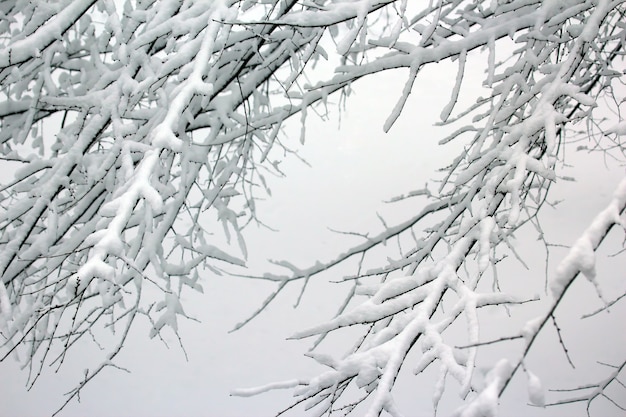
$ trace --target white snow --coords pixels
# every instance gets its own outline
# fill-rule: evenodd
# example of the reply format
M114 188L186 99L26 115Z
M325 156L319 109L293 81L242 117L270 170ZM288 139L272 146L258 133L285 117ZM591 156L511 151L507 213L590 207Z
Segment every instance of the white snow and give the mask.
M92 5L90 2L69 2L63 9L53 16L47 24L43 25L31 35L15 42L0 51L0 66L4 68L11 67L11 63L22 62L32 57L39 56L42 49L57 39L61 38L61 34L77 21L79 16L83 15L88 8Z
M620 135L626 135L626 120L619 123L618 123L605 130L605 134L610 134L612 133Z
M553 297L556 299L560 298L563 292L580 271L584 273L586 277L595 283L595 249L600 243L608 229L614 224L619 223L623 225L619 215L626 207L626 178L624 178L618 186L611 201L606 208L599 213L592 221L590 225L573 245L566 256L557 267L553 278L550 283L550 287Z
M529 399L532 404L539 406L545 406L545 393L542 384L540 380L537 376L527 369L526 372L528 379L528 389Z
M560 139L557 134L566 121L561 104L571 98L584 106L595 106L595 99L580 92L577 58L588 42L597 41L598 28L612 3L549 0L538 10L511 2L491 0L491 11L483 12L487 4L431 3L415 21L403 16L408 0L302 1L273 26L235 21L244 11L258 5L261 18L277 15L270 2L187 1L163 0L154 8L133 11L134 2L127 2L123 14L111 0L98 5L107 15L103 36L94 38L91 19L82 19L86 38L78 31L77 47L84 40L89 47L72 59L62 74L51 73L53 60L64 61L67 28L86 5L68 1L67 6L0 51L0 64L40 56L42 78L32 85L29 64L12 67L6 76L16 79L0 112L34 113L34 104L89 114L80 128L70 123L56 135L55 162L28 156L9 191L23 196L7 207L3 225L11 235L0 256L0 269L10 277L29 258L37 258L35 275L27 278L27 287L39 279L47 289L64 286L69 297L100 295L103 313L123 299L121 286L134 282L138 291L148 278L163 291L151 335L156 336L165 325L177 331L177 316L184 316L179 286L197 286L198 270L215 259L244 267L244 261L223 251L209 233L182 232L175 219L196 210L199 217L208 200L229 241L233 234L244 257L248 254L241 230L244 224L239 207L227 201L248 198L239 185L257 181L247 160L273 163L270 148L287 115L302 109L303 122L309 104L319 100L322 106L335 87L374 73L404 67L410 75L384 128L389 130L406 105L416 77L424 65L460 59L450 99L440 116L449 122L458 98L464 98L463 81L471 50L487 49L486 83L492 96L469 112L465 133L476 135L441 188L468 192L469 199L452 197L426 207L417 223L388 228L380 243L406 228L434 227L415 239L405 258L389 260L386 266L409 275L374 284L368 279L354 291L368 300L359 305L346 300L346 311L328 322L296 334L299 338L360 324L374 326L357 350L338 359L323 355L310 355L332 369L309 381L293 380L232 393L247 396L278 388L296 388L296 394L310 394L309 406L331 401L315 390L328 390L355 376L357 386L371 393L369 415L399 414L391 392L408 352L416 354L418 373L436 361L442 364L433 399L436 405L444 394L448 374L461 384L461 398L475 388L472 378L477 348L459 351L444 336L444 331L462 316L470 343L478 343L480 306L505 304L516 299L503 293L479 293L476 289L482 276L464 268L476 240L478 271L485 272L496 255L496 232L513 233L524 213L529 175L554 180ZM626 192L622 190L596 229L586 232L573 246L551 283L552 293L558 298L579 271L595 282L595 249L606 225L620 223ZM315 43L329 30L340 54L349 54L335 77L311 90L301 82L305 60L325 50ZM520 44L532 37L538 44L569 20L586 23L565 28L575 39L562 32L565 54L557 58L549 48L520 48L516 63L500 73L500 38L508 35ZM501 384L510 376L511 365L500 362L489 374L486 387L461 415L496 415ZM0 283L0 310L4 319L14 313L19 332L33 321L33 306L45 305L29 295L13 307L14 287ZM367 12L382 7L382 13L393 11L380 39ZM539 405L545 403L539 378L527 372L530 401ZM94 221L65 234L74 225L63 212L67 207ZM301 271L288 262L276 262L307 278L327 268L321 263ZM542 320L529 321L521 331L527 342L538 333ZM626 125L622 121L604 133L626 135ZM17 129L16 144L37 131ZM375 252L369 240L351 254ZM56 194L85 196L54 203ZM43 341L48 325L43 319L36 328ZM578 7L587 7L588 12L562 18ZM290 277L266 276L284 286ZM501 208L493 209L496 196L506 196ZM110 318L146 310L123 309ZM65 264L57 259L64 251L73 255ZM203 126L202 133L190 134L187 126ZM61 290L54 288L54 302L64 299ZM198 193L199 204L187 195L189 188ZM43 84L44 98L30 90ZM155 57L147 54L149 44L160 51ZM355 47L376 51L367 57ZM442 215L441 224L423 224ZM61 238L53 254L45 252ZM139 25L134 34L127 18ZM251 199L243 210L255 211ZM48 228L36 238L27 234ZM454 23L454 35L445 26ZM19 157L18 153L5 153L5 157ZM412 44L406 40L419 31ZM244 72L234 72L245 62ZM42 178L43 188L33 187Z
M271 390L280 389L287 389L296 387L299 385L307 384L305 383L307 382L295 379L294 380L272 383L257 387L232 390L230 394L234 396L247 397L257 395Z
M539 330L541 325L543 322L543 317L537 317L526 322L522 329L521 333L524 338L528 341L534 337Z
M4 316L4 320L9 320L10 316L11 318L12 310L11 305L6 288L4 284L0 278L0 310Z
M490 264L490 257L489 252L491 248L491 235L496 225L495 221L492 216L487 216L481 221L480 226L479 253L478 263L480 272L484 272Z
M454 416L461 417L497 417L498 413L499 395L499 391L503 383L509 376L513 369L510 363L505 359L501 359L486 376L486 386L475 399L455 411Z

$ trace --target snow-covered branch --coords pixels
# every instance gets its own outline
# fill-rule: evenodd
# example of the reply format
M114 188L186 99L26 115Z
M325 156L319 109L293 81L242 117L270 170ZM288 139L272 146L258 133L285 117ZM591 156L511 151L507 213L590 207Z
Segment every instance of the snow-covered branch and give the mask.
M327 102L329 95L350 89L355 81L381 71L405 69L409 76L382 129L389 132L409 101L422 68L447 60L457 61L458 69L449 86L450 99L441 113L441 125L454 125L455 131L440 143L461 142L464 148L429 191L410 194L424 203L409 219L394 223L381 218L386 230L377 234L356 234L365 240L328 261L299 269L287 260L275 262L289 271L285 274L267 273L257 277L278 286L251 318L258 316L289 284L314 277L354 257L361 257L358 272L341 279L355 283L335 319L295 334L295 338L319 337L353 326L365 329L351 351L340 359L311 352L312 357L331 369L309 380L298 379L237 392L240 396L293 387L298 398L319 413L401 414L393 398L396 381L410 353L417 358L414 373L420 375L433 363L440 366L433 396L435 410L443 395L448 375L459 383L461 398L469 401L463 415L494 414L497 400L518 368L501 361L482 386L475 377L476 357L482 346L480 308L524 303L535 299L502 293L495 277L491 290L482 284L506 251L518 258L512 240L521 226L535 221L551 186L559 177L559 163L569 130L584 123L600 149L623 155L623 100L615 100L617 119L610 128L593 112L623 76L625 0L549 0L475 1L441 0L427 4L405 0L301 1L210 0L86 1L65 0L54 2L0 2L0 156L14 177L1 180L0 193L0 358L25 351L24 364L32 369L30 382L34 384L47 362L60 366L73 345L87 335L122 327L113 346L89 368L70 399L115 359L136 318L148 316L154 338L168 327L177 334L179 317L187 317L180 298L184 288L202 291L201 276L244 267L249 252L244 239L246 225L258 221L254 198L267 190L264 175L282 175L277 163L292 151L281 129L288 118L300 112L303 136L308 109ZM619 223L622 201L576 244L551 282L555 308L578 272L593 278L593 254L608 222ZM483 50L487 54L484 85L489 93L467 109L457 109L468 66ZM411 242L378 266L361 269L363 259L393 239ZM449 339L446 330L461 319L466 321L465 349ZM356 401L341 402L349 386L361 391ZM531 329L536 336L545 322ZM544 319L555 318L550 309Z
M295 334L295 338L326 335L348 327L361 326L364 335L346 356L339 358L311 355L330 368L293 391L299 400L321 413L345 412L342 398L349 384L365 392L348 410L359 408L362 415L400 414L393 398L394 384L410 352L418 357L417 375L436 362L440 368L440 378L433 383L435 410L446 387L446 376L452 376L461 386L460 397L469 401L460 415L495 415L499 396L522 363L512 366L506 361L495 369L488 385L480 387L474 374L477 352L484 344L480 342L481 321L477 312L480 307L531 301L501 293L496 282L492 293L479 284L491 266L497 270L497 254L507 248L518 257L510 240L521 226L534 220L547 197L548 188L558 177L559 150L563 147L567 128L591 115L599 97L622 71L606 71L624 61L624 29L619 22L624 16L624 1L535 2L475 4L439 2L437 8L403 16L420 36L411 31L393 39L364 34L361 44L353 44L351 51L371 58L340 66L334 79L318 82L314 88L326 87L377 72L403 67L409 69L409 79L384 128L387 132L402 111L422 67L446 59L459 59L459 72L452 86L451 100L442 113L443 125L472 119L443 142L466 140L465 152L449 166L437 193L425 194L424 208L408 221L391 226L375 237L363 233L364 241L327 262L319 262L309 268L292 269L287 275L266 275L262 278L279 282L277 290L254 316L290 283L328 271L356 255L363 256L394 238L415 243L379 267L363 270L347 278L357 285L339 314L331 320ZM467 110L453 114L468 57L480 49L489 50L486 84L492 94ZM459 349L446 337L445 329L462 317L467 322L466 349ZM594 243L574 245L576 262L565 262L591 270ZM493 56L504 52L508 59L499 63ZM527 370L533 388L538 386L537 378ZM443 300L453 300L454 307L443 309ZM616 223L620 211L612 213L609 221ZM616 134L618 128L608 129L605 134ZM557 278L554 282L564 283L570 278ZM557 270L557 277L572 274ZM520 340L516 335L501 340ZM538 390L532 396L540 403ZM508 46L509 37L517 46Z

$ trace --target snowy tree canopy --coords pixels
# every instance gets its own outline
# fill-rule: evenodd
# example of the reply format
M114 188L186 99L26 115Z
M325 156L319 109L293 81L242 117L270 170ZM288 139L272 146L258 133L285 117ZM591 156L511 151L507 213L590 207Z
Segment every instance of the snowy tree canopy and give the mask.
M399 197L421 199L414 216L371 236L331 261L304 269L290 268L287 274L266 273L260 278L277 283L277 289L252 317L256 317L287 285L308 280L353 257L362 258L394 239L403 245L387 262L344 278L355 284L334 319L298 333L295 338L320 337L353 325L365 329L349 354L338 358L309 353L330 369L314 378L235 392L244 395L293 386L299 402L306 402L315 415L352 412L368 416L401 415L393 399L394 384L409 352L419 352L415 374L436 363L441 375L433 384L435 410L450 376L457 381L466 404L459 416L494 415L499 397L517 371L527 371L532 402L544 403L538 378L523 365L525 356L580 272L597 285L594 253L612 226L625 227L626 183L622 181L605 211L599 214L549 278L548 309L512 337L524 340L518 363L501 362L480 385L475 376L475 360L482 343L477 310L486 306L524 303L532 300L500 291L496 280L489 291L480 283L507 250L515 252L510 240L521 225L532 224L541 229L536 217L558 172L567 139L586 135L590 147L624 159L624 59L626 35L625 0L538 0L409 2L405 0L270 0L113 0L32 2L13 0L0 2L0 153L12 176L0 180L0 359L17 352L30 370L30 384L35 383L45 364L60 366L76 341L93 337L94 329L116 330L117 346L88 371L66 400L74 399L85 384L113 362L136 318L147 317L157 337L166 325L176 331L178 317L187 317L179 295L185 288L201 291L201 276L246 267L245 226L263 221L255 209L255 199L268 194L265 175L281 175L280 160L294 153L281 128L296 113L304 120L310 112L326 112L328 96L348 96L355 81L379 72L404 68L409 76L383 128L388 132L401 113L421 68L451 59L458 67L457 78L441 90L451 92L438 124L459 126L439 143L462 142L463 148L438 181ZM486 55L484 86L490 93L465 110L456 108L468 60L482 52ZM467 323L466 347L459 348L445 339L444 331L459 320ZM595 394L575 400L592 402L623 371L624 361L598 386ZM603 102L616 114L613 120L605 120L596 113ZM348 387L356 387L358 396L343 402ZM455 300L442 310L442 299ZM144 295L157 289L158 299ZM621 300L609 295L604 303Z

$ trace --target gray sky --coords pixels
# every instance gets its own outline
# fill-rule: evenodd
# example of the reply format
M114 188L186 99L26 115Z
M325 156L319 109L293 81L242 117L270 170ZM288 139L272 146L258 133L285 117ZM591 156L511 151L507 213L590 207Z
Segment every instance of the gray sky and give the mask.
M300 288L292 287L258 318L239 332L227 333L237 322L243 319L274 289L270 284L207 275L203 283L205 295L188 293L183 303L187 313L202 321L180 323L182 338L190 360L186 361L176 339L166 331L169 350L157 339L147 340L149 326L142 319L115 363L132 371L128 374L110 368L88 386L81 395L81 403L71 402L61 416L184 416L269 416L290 403L290 392L278 392L250 398L229 398L229 390L288 379L310 377L321 369L303 355L309 344L305 341L284 341L295 331L330 317L343 296L340 286L324 283L321 278L337 279L347 270L339 268L311 283L298 310L292 308ZM357 84L339 131L337 119L323 123L311 114L306 145L299 152L313 167L308 167L292 158L281 165L288 178L271 180L272 198L257 205L262 219L281 232L249 230L247 241L253 267L261 268L266 257L286 259L303 268L345 249L352 241L329 232L325 227L363 231L380 228L376 210L396 216L398 222L412 210L409 204L396 211L380 201L420 187L455 155L456 144L444 149L436 145L443 133L431 127L448 99L451 68L441 65L422 74L402 118L387 136L381 130L403 84L405 73L389 74ZM624 170L614 164L604 167L601 155L570 154L567 162L576 165L566 175L576 176L577 182L558 181L553 192L553 199L565 199L555 210L547 208L543 216L546 232L556 242L569 244L586 226L598 209L606 205ZM626 335L614 332L626 312L623 302L608 315L581 321L578 317L581 303L590 306L582 311L591 311L599 306L591 285L580 279L568 304L557 317L579 372L593 380L607 370L593 361L615 362L624 355ZM0 363L1 416L47 416L61 404L63 394L80 378L85 360L98 353L94 346L81 343L58 373L47 372L30 392L25 392L26 371L20 371L16 362ZM531 354L528 365L543 380L546 388L569 387L578 382L567 364L552 328L542 334L541 348ZM505 272L507 290L540 292L545 275L540 263L545 255L541 246L536 247L536 232L520 233L517 249L533 269L526 271L513 261ZM423 415L431 412L432 385L421 376L417 378L402 374L398 396L400 409L416 411L407 415ZM519 409L528 401L523 373L503 398L502 415L570 415L584 412L580 405L548 409ZM620 256L598 271L601 281L615 295L625 292L624 257ZM481 367L494 364L501 355L514 355L520 348L513 342L486 350L493 355L479 357ZM497 326L484 329L480 339L487 340L514 328L502 330L497 324L499 315L506 317L502 308L484 311ZM458 403L455 384L451 384L440 413L446 416ZM618 410L599 399L591 409L599 416L619 415ZM535 311L531 305L511 308L521 326ZM615 252L624 234L614 233L603 249L604 253ZM349 349L350 340L336 339L329 345ZM554 255L563 255L563 249L554 248ZM293 144L297 143L295 126Z

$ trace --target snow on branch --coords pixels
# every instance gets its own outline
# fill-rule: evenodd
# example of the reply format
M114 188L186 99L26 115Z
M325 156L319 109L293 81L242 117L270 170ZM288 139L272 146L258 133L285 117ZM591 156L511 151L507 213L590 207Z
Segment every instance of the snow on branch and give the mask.
M522 333L526 342L522 356L516 364L500 389L499 396L503 393L517 370L522 366L523 362L544 326L554 316L558 306L565 297L567 290L578 276L582 273L598 288L598 283L594 281L596 275L592 273L595 267L594 254L613 226L619 225L626 231L626 224L622 217L626 211L626 177L619 183L610 203L594 217L591 223L570 249L564 259L560 262L550 283L551 295L551 300L544 314L528 322Z
M278 260L289 271L283 275L268 273L258 277L278 286L251 318L259 315L288 284L308 280L355 256L363 258L384 247L388 239L409 240L412 246L388 255L387 261L344 278L354 285L335 319L294 335L298 338L337 332L351 325L365 330L350 352L339 359L311 355L332 368L314 378L267 385L245 395L276 388L293 387L298 398L319 413L352 412L366 401L362 415L400 414L393 395L396 380L409 355L417 355L416 375L435 363L441 367L432 398L436 409L450 375L459 383L461 399L478 394L477 409L492 414L495 401L507 384L508 366L498 366L483 392L474 375L481 330L480 308L531 301L500 292L496 277L491 290L485 290L484 277L496 272L502 248L516 253L510 241L521 226L534 220L555 180L568 128L582 120L604 128L592 112L622 73L615 63L624 58L624 0L474 2L445 0L425 4L403 0L311 1L159 0L151 2L75 1L2 3L0 8L0 134L0 154L14 176L0 186L0 358L22 350L34 384L47 362L61 366L71 347L86 335L123 328L70 394L68 401L115 359L137 317L146 317L158 337L168 327L178 336L178 318L186 316L180 295L189 289L202 292L202 278L246 265L245 226L259 221L254 200L267 189L264 174L282 175L277 164L291 150L280 130L289 117L301 112L303 133L308 109L327 102L329 95L349 89L356 80L378 72L403 68L410 74L382 130L389 131L410 98L422 68L444 60L459 60L449 103L441 112L443 124L466 123L441 142L464 142L464 148L447 169L436 191L415 195L424 204L407 221L383 221L387 230L365 240L328 261L302 269ZM573 256L556 275L552 287L557 300L579 270L594 280L594 253L603 225L619 219L615 208L573 248ZM485 85L490 93L466 110L456 110L469 61L483 49L488 51ZM467 322L466 349L458 349L445 331L461 318ZM601 136L621 151L622 119ZM348 385L354 385L363 396L340 406ZM320 57L329 61L333 75L312 72Z
M461 384L460 397L469 401L458 415L496 415L499 397L522 363L504 362L493 370L486 386L480 386L474 374L477 351L490 343L480 343L481 316L476 311L487 305L503 306L531 301L501 293L495 277L492 293L485 291L483 282L491 269L497 271L498 253L507 248L518 257L510 241L519 228L535 219L546 199L549 186L558 179L557 170L567 128L590 115L617 72L605 71L623 58L623 43L617 39L623 34L624 1L598 1L472 4L442 1L422 10L407 9L405 17L411 30L391 40L366 34L368 60L357 59L337 68L338 73L331 80L317 82L313 90L360 78L381 71L402 68L409 69L409 78L383 129L387 132L401 113L422 67L447 59L458 59L459 67L449 103L442 111L443 124L469 122L443 141L465 141L465 151L449 166L437 193L423 193L424 208L409 220L375 235L354 232L365 240L328 261L282 275L266 274L260 278L278 283L277 289L252 317L256 317L289 283L326 272L358 255L361 259L357 273L344 278L355 283L337 317L296 333L293 338L320 337L314 347L327 335L349 327L362 329L362 334L346 356L326 358L319 363L333 365L295 390L296 403L306 403L320 415L360 411L361 415L400 414L394 401L393 388L408 355L418 358L417 375L433 364L439 364L440 376L432 385L435 411L446 385L446 376L451 376ZM466 63L481 47L489 51L486 85L492 94L456 116L452 114L463 82ZM553 294L559 294L569 280L571 267L594 279L593 256L597 241L585 237L572 248L572 262L566 262L552 281ZM387 257L387 263L362 271L362 259L375 250L382 250L389 239L412 241L414 246ZM467 341L463 349L448 340L447 329L461 317L467 322ZM524 340L528 349L545 322L540 320L520 334L497 339L501 341ZM539 379L527 370L533 403L544 403ZM623 206L621 202L603 217L604 225L617 223ZM362 392L355 403L344 397L349 385ZM511 52L504 47L506 37L521 45ZM500 62L493 57L504 49L508 59ZM615 127L606 131L607 136L619 132ZM454 307L442 304L450 298ZM356 44L350 51L360 51Z
M304 28L287 25L248 25L239 22L257 19L268 23L311 8L295 2L252 2L245 8L238 1L128 2L95 1L76 2L67 0L49 4L45 2L10 2L0 5L0 24L5 35L0 40L0 152L16 174L0 185L0 322L2 359L17 350L25 349L24 364L35 370L29 383L36 381L52 351L64 351L57 363L63 363L64 353L82 337L110 331L116 339L105 362L112 363L136 317L147 317L156 336L167 327L177 333L177 318L186 317L179 296L188 289L202 291L202 276L223 274L226 267L244 266L247 253L243 230L250 222L259 222L253 200L266 190L265 174L283 175L277 168L282 156L293 152L277 138L286 119L349 85L345 82L314 91L303 91L300 81L326 52L317 44L327 30L326 25ZM96 365L69 398L75 398L83 386L104 368ZM361 17L385 4L362 8Z

